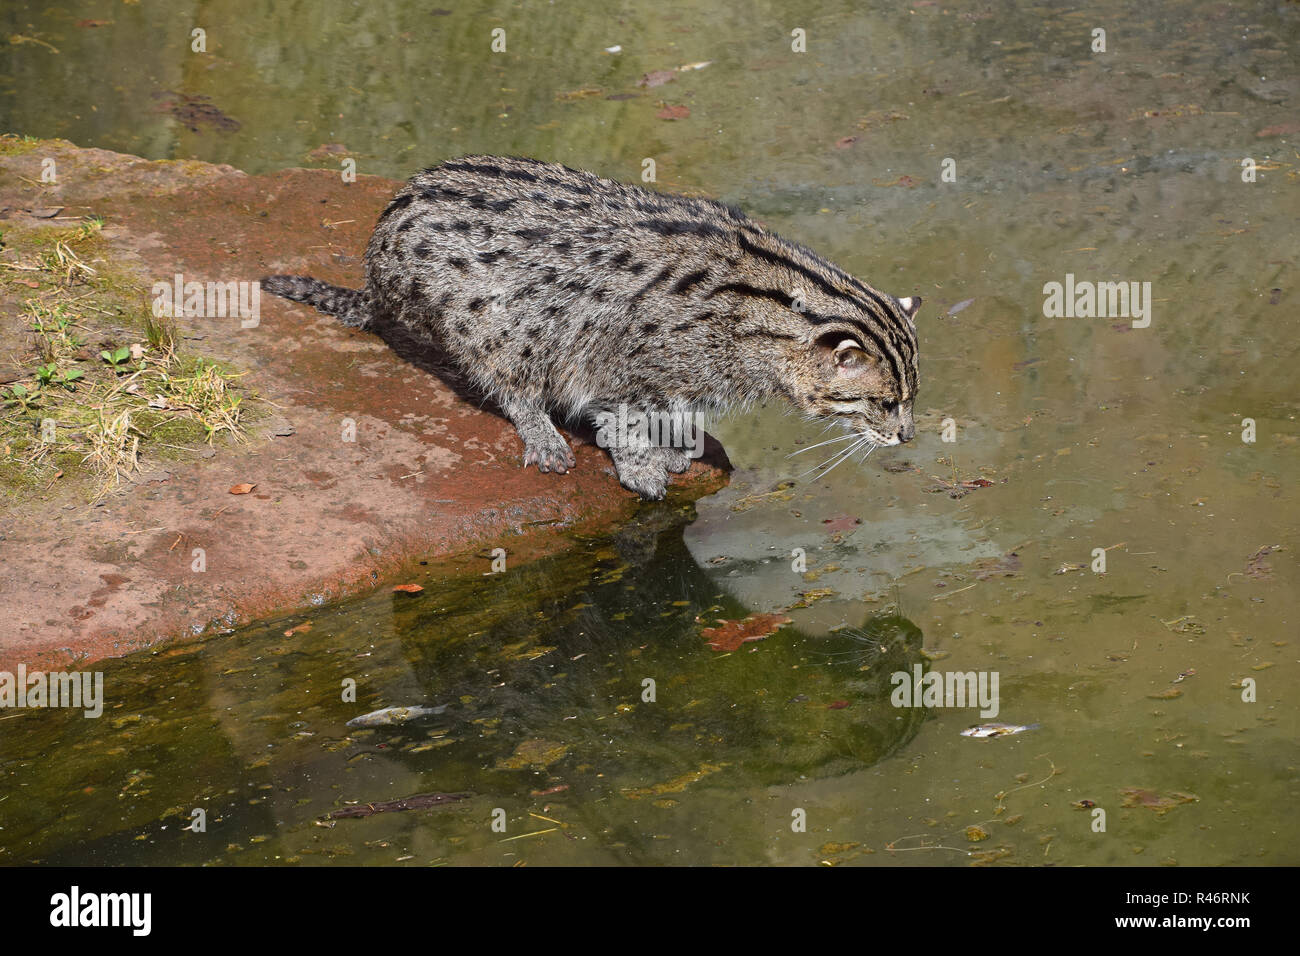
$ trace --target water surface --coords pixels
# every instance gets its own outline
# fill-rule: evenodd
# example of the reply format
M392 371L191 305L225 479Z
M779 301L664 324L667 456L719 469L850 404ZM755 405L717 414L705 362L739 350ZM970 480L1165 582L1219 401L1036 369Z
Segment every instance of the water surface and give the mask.
M494 577L477 558L440 568L415 600L386 593L105 666L110 708L101 720L27 711L0 724L0 858L8 862L697 863L1296 864L1296 568L1296 54L1300 8L1210 3L701 5L314 3L143 3L8 4L4 33L35 38L3 48L0 126L153 157L194 157L260 171L305 164L337 169L339 156L316 148L339 143L364 172L397 177L468 151L540 156L632 181L652 157L660 186L722 197L895 295L922 294L919 439L812 479L816 453L786 458L821 432L776 407L714 425L736 468L730 488L686 511L651 505L621 534ZM991 741L959 736L975 710L892 708L888 674L915 666L1000 674L1001 720L1040 727ZM1045 318L1043 285L1078 280L1151 282L1150 327L1122 318ZM787 628L729 654L709 649L703 627L794 605ZM345 721L382 705L450 704L439 719L358 733ZM431 792L471 794L441 807L325 822L330 810ZM638 87L642 74L704 62L656 88ZM213 105L187 128L165 104ZM195 806L208 810L208 833L181 832ZM208 53L189 52L194 26L207 29ZM793 28L807 30L808 53L790 52ZM1090 52L1094 28L1107 30L1108 53ZM686 119L657 119L662 106L689 106ZM506 30L507 52L490 52L494 28ZM347 678L357 680L357 703L339 699ZM1242 678L1257 682L1256 702L1243 702Z

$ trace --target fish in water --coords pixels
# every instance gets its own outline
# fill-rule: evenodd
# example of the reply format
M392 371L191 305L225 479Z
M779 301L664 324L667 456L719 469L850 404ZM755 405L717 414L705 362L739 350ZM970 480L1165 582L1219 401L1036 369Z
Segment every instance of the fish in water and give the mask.
M347 722L348 727L368 728L399 725L418 718L439 715L445 712L449 705L445 705L431 707L421 706L403 706L386 708L362 715Z
M1040 724L1020 725L1001 723L986 723L970 727L960 732L962 736L981 738L986 738L1012 735L1038 728Z

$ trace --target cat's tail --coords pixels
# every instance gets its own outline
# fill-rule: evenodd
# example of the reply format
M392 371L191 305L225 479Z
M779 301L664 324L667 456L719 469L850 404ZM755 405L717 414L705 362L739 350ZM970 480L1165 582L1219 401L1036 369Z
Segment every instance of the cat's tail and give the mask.
M260 286L263 290L284 298L308 304L326 314L335 316L345 325L358 328L367 328L371 318L368 298L364 290L358 290L332 285L309 276L271 275L260 279Z

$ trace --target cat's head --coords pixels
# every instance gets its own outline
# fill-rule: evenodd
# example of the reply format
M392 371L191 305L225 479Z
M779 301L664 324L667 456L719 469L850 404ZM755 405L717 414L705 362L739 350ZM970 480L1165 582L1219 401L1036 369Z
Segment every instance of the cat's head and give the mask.
M839 420L849 429L881 445L894 445L909 441L916 435L912 408L918 384L917 351L914 320L921 303L921 297L896 298L881 294L879 298L890 315L885 323L876 315L818 316L816 324L808 330L812 340L799 343L797 359L788 365L794 381L788 384L788 393L796 406L808 414Z

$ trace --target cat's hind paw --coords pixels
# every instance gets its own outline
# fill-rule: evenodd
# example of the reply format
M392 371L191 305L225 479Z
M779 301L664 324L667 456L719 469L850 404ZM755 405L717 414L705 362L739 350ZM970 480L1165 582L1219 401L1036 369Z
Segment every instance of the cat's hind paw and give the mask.
M691 458L685 453L676 448L662 447L657 450L661 462L668 471L674 474L680 474L685 472L690 468Z
M656 501L661 500L665 497L667 488L667 474L660 468L656 473L648 470L629 471L625 469L618 471L618 477L621 484L626 488L636 493L643 499Z
M648 500L660 500L665 497L668 480L668 471L659 450L615 448L610 451L620 485Z

